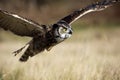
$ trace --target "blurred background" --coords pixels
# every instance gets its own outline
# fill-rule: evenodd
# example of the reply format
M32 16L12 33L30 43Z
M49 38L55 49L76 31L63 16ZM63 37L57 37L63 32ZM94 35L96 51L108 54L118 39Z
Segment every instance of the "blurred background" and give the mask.
M74 32L71 38L70 38L64 42L56 46L49 52L46 51L41 54L37 55L29 60L28 62L24 63L20 63L18 60L23 52L17 56L15 58L12 54L12 52L20 48L26 44L31 38L17 36L8 31L9 32L7 32L2 29L0 29L0 80L120 80L120 26L120 3L119 3L104 10L100 12L98 12L90 13L84 16L80 19L72 24L72 25ZM65 16L78 9L83 8L90 4L97 2L99 0L0 0L0 8L3 10L17 14L29 19L31 19L41 24L45 24L47 25L52 24L56 22Z
M85 7L90 4L93 3L97 2L99 0L0 0L0 8L7 11L15 13L34 20L42 24L49 24L55 22L65 16L78 9ZM97 24L103 22L108 21L108 20L112 22L120 21L120 8L119 10L120 5L116 5L116 6L111 7L105 10L100 12L96 12L93 14L89 14L82 19L81 21L85 21L86 23L90 22L91 23Z

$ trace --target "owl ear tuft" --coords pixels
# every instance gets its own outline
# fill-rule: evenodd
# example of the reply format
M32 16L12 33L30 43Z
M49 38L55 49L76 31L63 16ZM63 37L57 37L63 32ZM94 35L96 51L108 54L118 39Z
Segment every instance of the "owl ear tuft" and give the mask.
M53 24L53 28L57 28L58 26L58 24Z

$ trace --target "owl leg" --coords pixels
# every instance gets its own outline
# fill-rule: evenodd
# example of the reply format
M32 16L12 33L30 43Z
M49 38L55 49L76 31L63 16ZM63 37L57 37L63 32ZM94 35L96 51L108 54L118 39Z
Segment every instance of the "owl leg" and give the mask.
M16 51L13 52L14 56L15 56L21 52L27 45L25 45L25 46L21 48Z
M31 43L31 42L32 41L28 42L25 46L21 48L16 51L13 52L14 56L15 56L21 52L25 47Z

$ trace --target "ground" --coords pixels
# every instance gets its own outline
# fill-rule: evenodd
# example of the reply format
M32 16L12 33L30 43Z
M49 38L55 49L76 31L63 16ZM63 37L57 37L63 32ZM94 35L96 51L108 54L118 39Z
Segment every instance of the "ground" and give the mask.
M113 26L116 28L97 28L95 27L86 29L79 31L75 31L74 29L74 33L71 38L70 38L64 42L56 46L49 52L46 51L33 57L28 60L28 62L22 63L18 61L21 55L24 51L20 54L15 57L12 53L14 51L22 47L26 43L31 39L27 38L29 39L24 38L20 38L11 34L11 32L5 39L5 35L9 33L10 32L1 32L2 39L0 43L0 80L120 80L120 34L120 30L119 26ZM11 39L11 35L13 36Z

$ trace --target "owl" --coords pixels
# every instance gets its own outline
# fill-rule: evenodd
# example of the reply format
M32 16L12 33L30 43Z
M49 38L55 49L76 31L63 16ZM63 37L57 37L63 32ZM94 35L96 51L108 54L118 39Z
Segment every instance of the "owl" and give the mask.
M17 35L21 36L25 36L33 38L32 39L32 40L28 42L25 46L18 50L14 52L15 56L18 54L28 45L28 46L26 50L20 58L19 60L22 62L24 62L28 60L29 58L34 56L39 53L40 53L45 50L49 51L54 46L62 42L67 39L72 35L73 31L71 25L72 23L84 15L91 12L104 10L106 8L118 2L120 2L120 0L103 0L105 1L98 2L90 5L86 7L79 10L77 10L73 12L67 16L66 16L50 26L45 25L41 25L31 20L27 19L15 14L7 12L8 11L0 10L0 28L3 28L4 30L8 30L12 32Z

